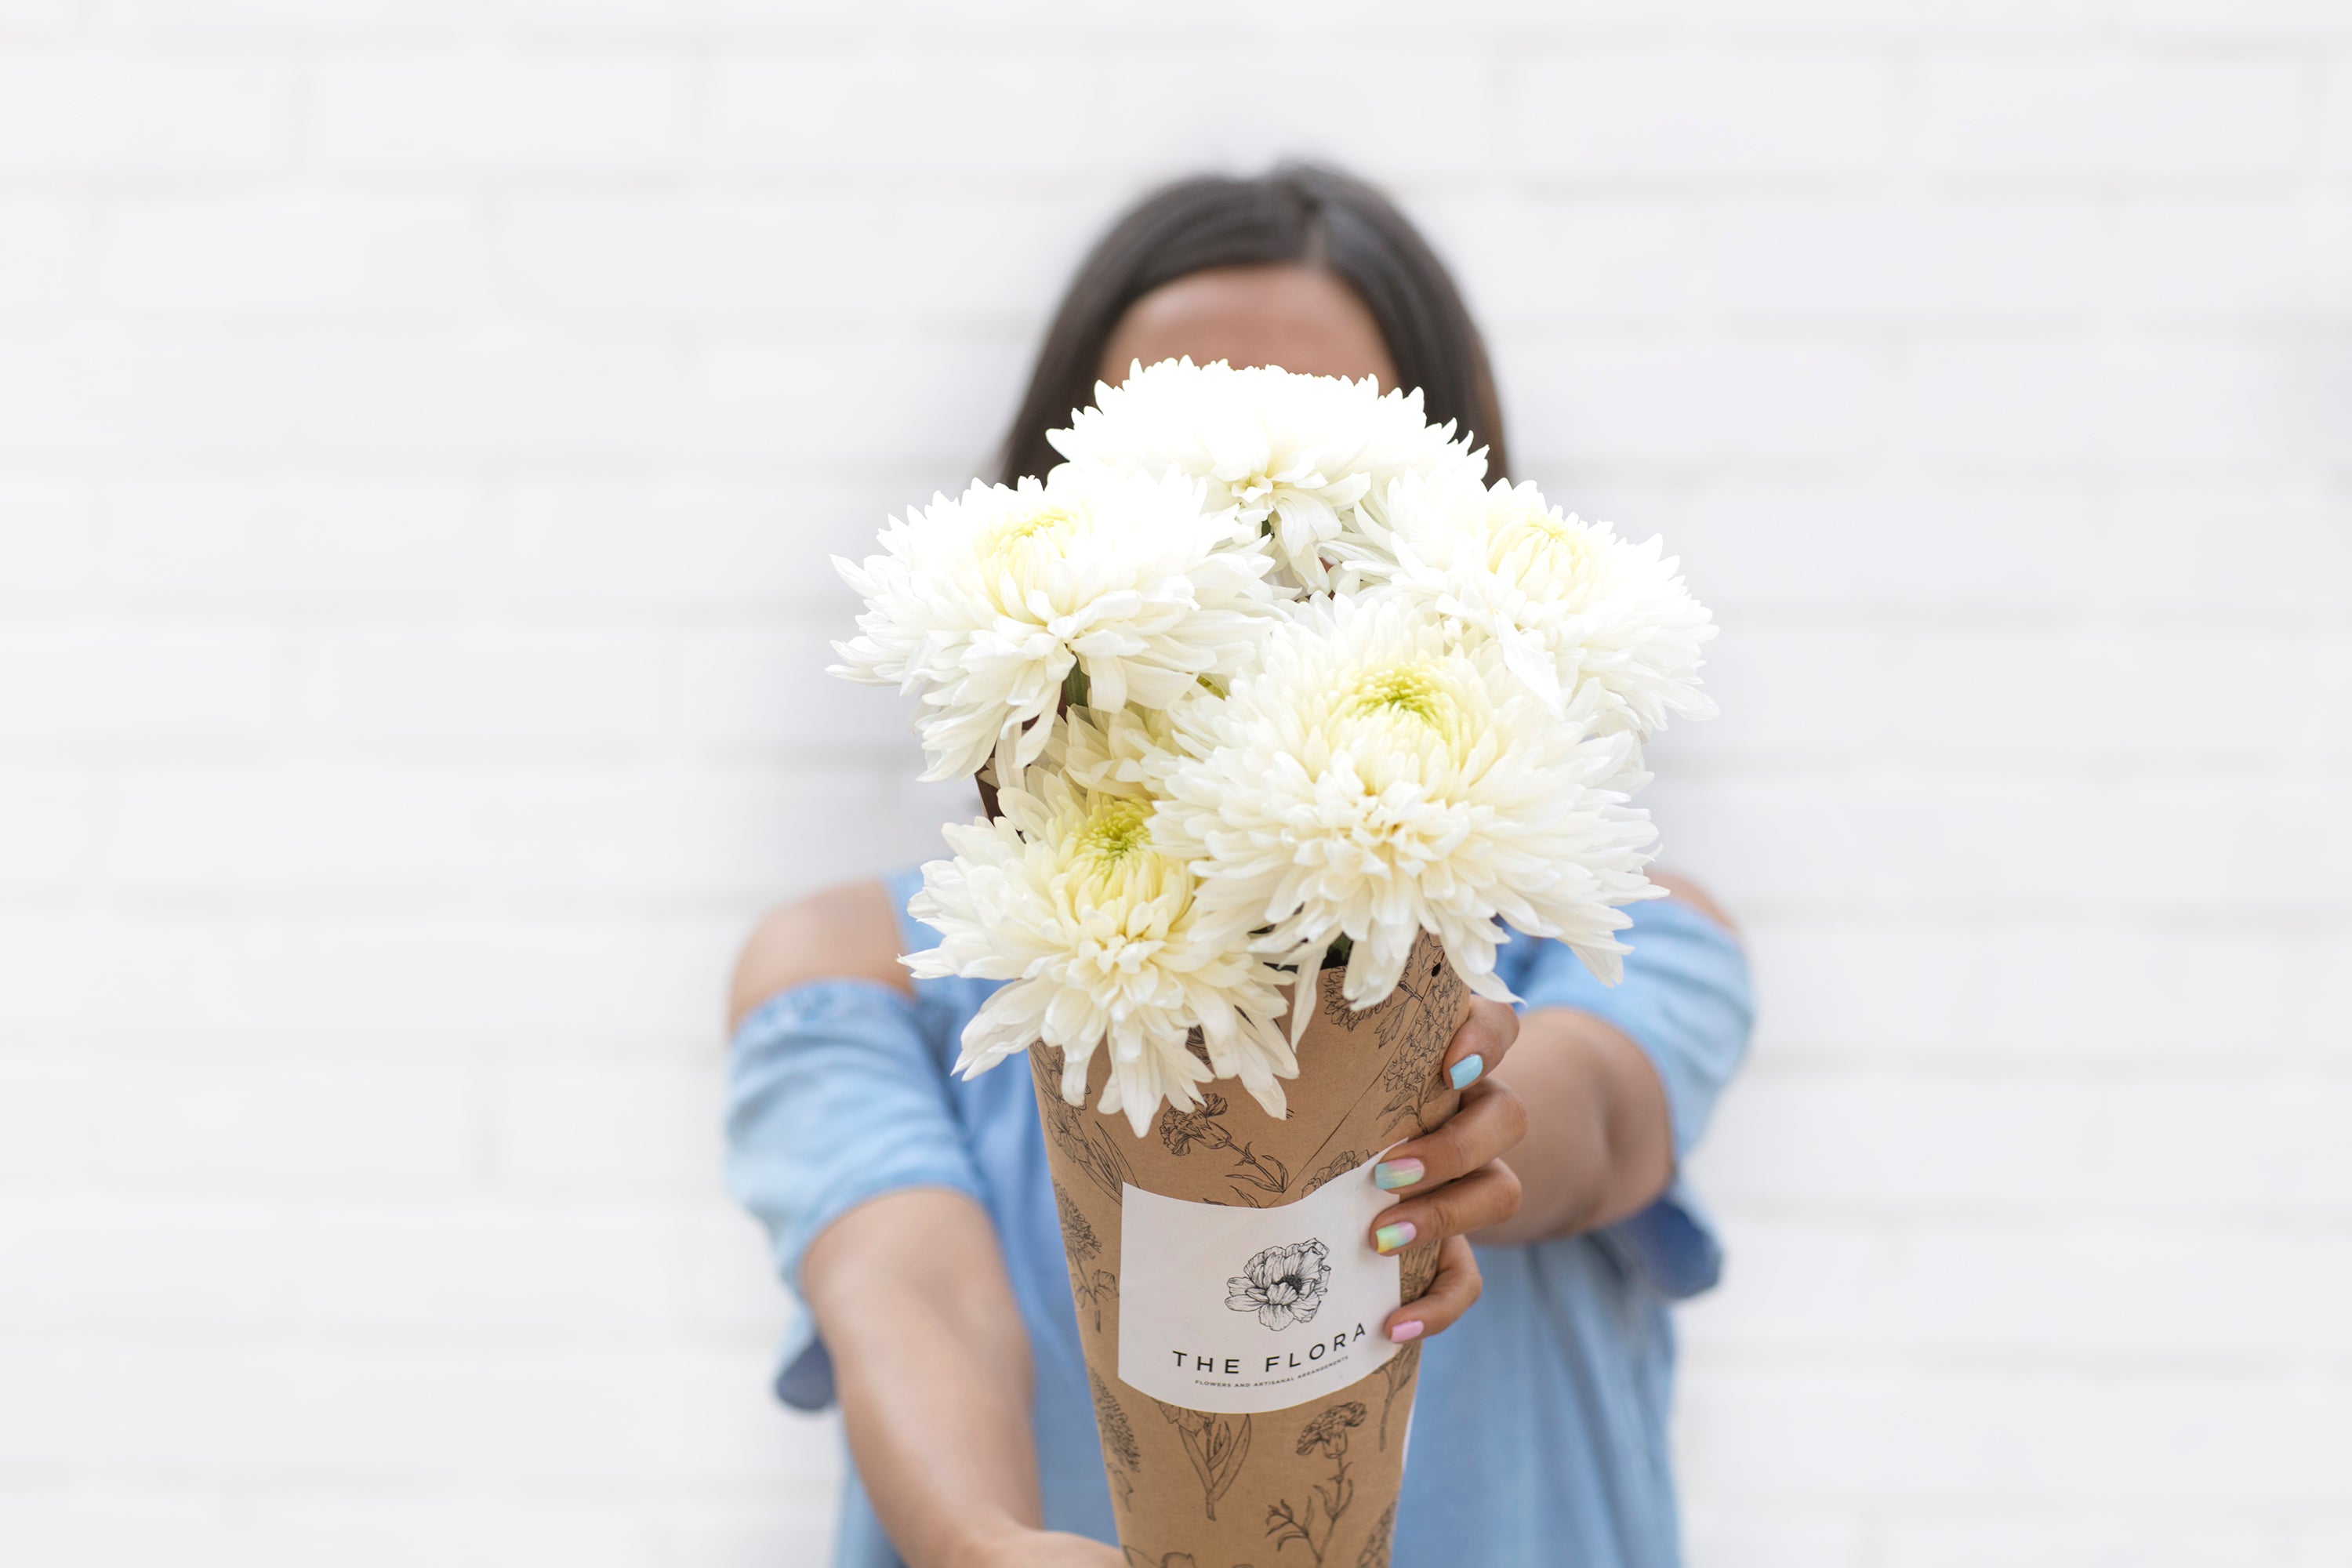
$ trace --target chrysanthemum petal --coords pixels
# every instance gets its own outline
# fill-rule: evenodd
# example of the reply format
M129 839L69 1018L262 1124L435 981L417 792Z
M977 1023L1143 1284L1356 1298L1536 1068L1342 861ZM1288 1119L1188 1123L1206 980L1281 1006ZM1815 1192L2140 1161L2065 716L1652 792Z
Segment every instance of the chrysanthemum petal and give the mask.
M1616 906L1654 894L1642 870L1654 833L1612 785L1627 771L1630 736L1594 734L1598 692L1553 715L1507 670L1497 647L1464 648L1447 626L1387 589L1306 606L1269 643L1261 667L1238 678L1225 701L1194 705L1170 718L1178 744L1162 754L1156 781L1167 796L1153 822L1160 845L1199 875L1199 901L1269 958L1310 973L1335 935L1354 942L1342 994L1361 1008L1391 994L1419 932L1436 934L1456 971L1477 994L1511 999L1493 969L1504 916L1529 935L1559 937L1602 972L1614 961L1610 932L1628 923ZM1305 1020L1292 1018L1294 1047Z
M1012 977L982 1007L965 1032L957 1070L969 1077L1039 1040L1062 1051L1064 1097L1080 1102L1097 1051L1110 1062L1098 1109L1126 1114L1140 1137L1162 1105L1198 1105L1200 1083L1236 1076L1261 1104L1282 1102L1277 1080L1297 1071L1280 1033L1286 976L1201 909L1190 870L1154 847L1150 825L1154 804L1132 780L1097 789L1075 775L1037 767L1000 791L1001 817L948 830L954 858L930 863L908 910L941 931L940 946L909 961L918 973ZM1056 759L1087 758L1102 772L1143 771L1154 756L1148 726L1132 717L1108 717L1073 708L1053 745ZM1208 1044L1205 1059L1190 1046L1195 1028Z
M1402 476L1475 484L1485 473L1485 456L1450 425L1430 426L1418 391L1382 393L1374 379L1350 380L1181 359L1133 368L1121 386L1097 385L1095 406L1074 413L1072 426L1047 437L1074 467L1179 475L1205 483L1212 508L1231 507L1238 520L1272 535L1279 585L1296 592L1327 587L1329 557L1381 513L1389 486Z
M1271 559L1257 540L1236 541L1229 510L1207 505L1207 486L1193 478L1066 467L1044 483L1029 479L1013 487L975 484L956 500L940 497L884 529L881 554L835 566L867 602L856 639L836 645L838 676L919 693L928 780L966 776L993 759L1002 775L1036 757L1071 669L1083 670L1115 709L1135 694L1165 699L1188 689L1202 673L1229 674L1247 665L1276 614Z

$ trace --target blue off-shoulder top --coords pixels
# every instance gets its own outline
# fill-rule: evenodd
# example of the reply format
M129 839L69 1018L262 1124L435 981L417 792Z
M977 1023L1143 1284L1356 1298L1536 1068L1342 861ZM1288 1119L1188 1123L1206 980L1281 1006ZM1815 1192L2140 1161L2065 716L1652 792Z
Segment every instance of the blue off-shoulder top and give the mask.
M1715 1285L1723 1266L1717 1234L1681 1178L1645 1210L1600 1231L1525 1246L1478 1248L1485 1294L1461 1324L1427 1342L1413 1413L1411 1458L1396 1523L1393 1568L1671 1568L1680 1558L1666 1428L1675 1352L1670 1305ZM1048 1528L1117 1540L1030 1074L1013 1066L961 1081L950 1075L961 1033L994 983L947 979L916 981L914 999L871 981L806 984L771 999L744 1018L734 1037L728 1121L728 1177L734 1194L768 1229L782 1280L798 1307L799 1266L814 1237L855 1205L887 1193L929 1186L969 1194L993 1220L1034 1358L1034 1426ZM1696 1144L1748 1046L1753 1005L1748 963L1733 934L1687 904L1667 899L1633 906L1622 982L1605 987L1560 943L1517 937L1502 951L1497 971L1528 1010L1568 1006L1605 1019L1642 1047L1664 1084L1678 1161ZM833 1401L832 1364L805 1308L798 1309L784 1348L776 1392L789 1405L817 1410ZM834 1552L837 1568L902 1568L851 1467ZM937 945L938 932L901 914L908 952ZM899 910L919 883L911 869L887 879Z

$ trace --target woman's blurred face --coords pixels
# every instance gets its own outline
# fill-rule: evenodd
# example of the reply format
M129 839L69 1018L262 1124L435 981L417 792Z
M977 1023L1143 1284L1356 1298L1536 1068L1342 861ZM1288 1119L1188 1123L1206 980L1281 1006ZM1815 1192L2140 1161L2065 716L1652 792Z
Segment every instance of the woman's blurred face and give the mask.
M1293 264L1215 268L1186 276L1144 295L1129 309L1110 335L1099 375L1113 385L1125 381L1130 365L1189 355L1197 364L1223 359L1237 366L1271 365L1297 373L1350 377L1375 375L1383 390L1395 385L1396 373L1386 344L1368 308L1349 287L1326 271Z

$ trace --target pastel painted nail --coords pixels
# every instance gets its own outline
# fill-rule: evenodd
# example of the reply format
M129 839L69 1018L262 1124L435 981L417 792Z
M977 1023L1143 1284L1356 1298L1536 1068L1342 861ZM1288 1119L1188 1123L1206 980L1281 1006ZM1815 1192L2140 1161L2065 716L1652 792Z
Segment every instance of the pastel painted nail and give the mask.
M1383 1190L1396 1190L1415 1184L1423 1178L1425 1168L1422 1160L1409 1157L1394 1161L1382 1162L1376 1165L1374 1174L1376 1184Z
M1454 1066L1450 1072L1451 1086L1457 1090L1466 1089L1483 1074L1484 1067L1482 1056L1473 1055L1464 1058Z
M1424 1331L1424 1325L1417 1321L1408 1321L1393 1326L1389 1331L1389 1337L1393 1343L1404 1343L1421 1336Z
M1397 1251L1411 1242L1416 1234L1415 1226L1410 1222L1400 1222L1379 1227L1375 1233L1377 1250L1383 1254Z

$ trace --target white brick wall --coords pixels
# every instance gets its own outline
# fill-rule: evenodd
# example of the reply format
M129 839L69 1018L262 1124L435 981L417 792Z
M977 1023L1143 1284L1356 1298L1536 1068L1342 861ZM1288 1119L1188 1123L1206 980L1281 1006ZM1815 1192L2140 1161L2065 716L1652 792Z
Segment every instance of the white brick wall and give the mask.
M849 606L822 560L984 459L1064 271L1118 202L1157 175L1294 149L1336 154L1393 184L1457 262L1493 332L1525 468L1583 510L1667 533L1721 615L1721 721L1660 747L1668 844L1747 918L1765 988L1760 1049L1701 1163L1733 1241L1730 1283L1688 1314L1681 1439L1694 1561L1704 1568L1939 1568L1957 1563L2309 1568L2352 1563L2352 1069L2343 1014L2352 948L2352 8L2338 0L1538 0L823 5L757 0L0 0L0 1560L14 1564L655 1568L817 1562L828 1525L835 1436L765 1396L780 1303L754 1237L717 1187L720 987L734 942L762 903L921 853L961 792L918 786L897 700L817 674Z

